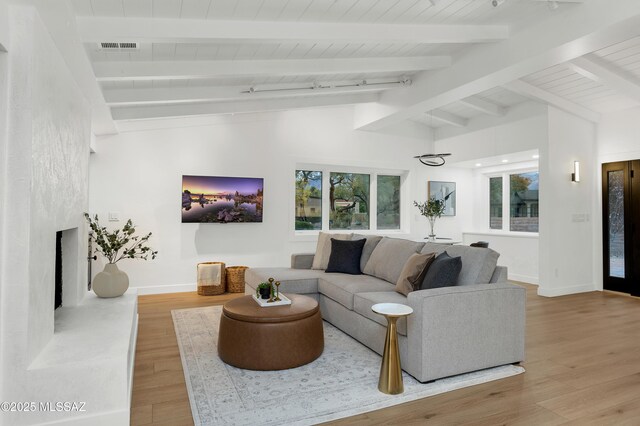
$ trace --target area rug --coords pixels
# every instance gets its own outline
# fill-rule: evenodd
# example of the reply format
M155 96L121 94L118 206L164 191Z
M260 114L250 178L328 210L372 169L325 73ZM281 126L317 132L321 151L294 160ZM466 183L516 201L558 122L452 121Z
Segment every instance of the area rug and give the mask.
M195 425L310 425L358 414L522 373L523 367L509 365L466 374L423 384L403 372L405 393L393 396L378 392L377 384L381 360L379 355L324 321L325 349L320 358L310 364L294 369L269 372L238 369L222 362L217 355L217 335L222 307L217 307L172 310L173 318Z

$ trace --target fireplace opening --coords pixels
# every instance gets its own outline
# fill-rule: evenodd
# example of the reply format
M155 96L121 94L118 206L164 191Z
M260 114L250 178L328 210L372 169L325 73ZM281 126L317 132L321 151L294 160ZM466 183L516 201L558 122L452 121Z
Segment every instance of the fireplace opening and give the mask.
M56 245L55 268L55 289L54 306L54 310L62 306L63 275L62 242L63 231L57 231L56 234Z

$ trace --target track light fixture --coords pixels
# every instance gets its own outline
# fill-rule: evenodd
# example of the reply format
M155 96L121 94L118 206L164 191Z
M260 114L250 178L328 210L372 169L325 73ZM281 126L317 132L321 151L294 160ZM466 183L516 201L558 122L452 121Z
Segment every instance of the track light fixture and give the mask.
M265 92L279 92L310 91L321 91L324 89L332 89L366 87L378 87L381 89L406 86L410 86L412 84L412 80L406 76L399 80L387 81L379 81L371 82L364 79L358 82L348 82L326 83L324 84L317 81L314 81L306 85L302 85L298 87L278 87L268 88L270 87L258 88L252 86L240 93L251 94Z
M444 157L452 155L449 153L440 153L438 154L430 153L428 154L424 154L412 157L419 160L422 164L433 167L438 167L444 165L445 161Z

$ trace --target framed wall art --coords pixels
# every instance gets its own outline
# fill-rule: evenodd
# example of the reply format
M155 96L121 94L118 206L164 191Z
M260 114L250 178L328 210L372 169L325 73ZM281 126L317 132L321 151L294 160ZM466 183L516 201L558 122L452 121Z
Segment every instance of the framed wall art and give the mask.
M257 178L183 175L182 180L182 223L240 223L263 222L263 178Z
M428 194L429 198L434 197L445 202L445 209L443 216L456 216L456 182L428 181Z

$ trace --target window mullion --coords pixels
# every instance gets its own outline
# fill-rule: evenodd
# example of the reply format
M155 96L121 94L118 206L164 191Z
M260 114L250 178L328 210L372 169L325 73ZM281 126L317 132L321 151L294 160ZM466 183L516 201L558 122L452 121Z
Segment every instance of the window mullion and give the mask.
M369 230L377 230L377 185L378 173L373 172L370 174L369 203Z
M323 169L322 172L322 227L322 231L329 231L330 204L329 197L330 183L329 176L330 172L329 169Z
M511 226L510 205L511 200L510 195L511 191L510 186L510 177L509 173L503 173L502 177L503 181L503 194L502 213L503 217L502 226L502 230L510 231Z

